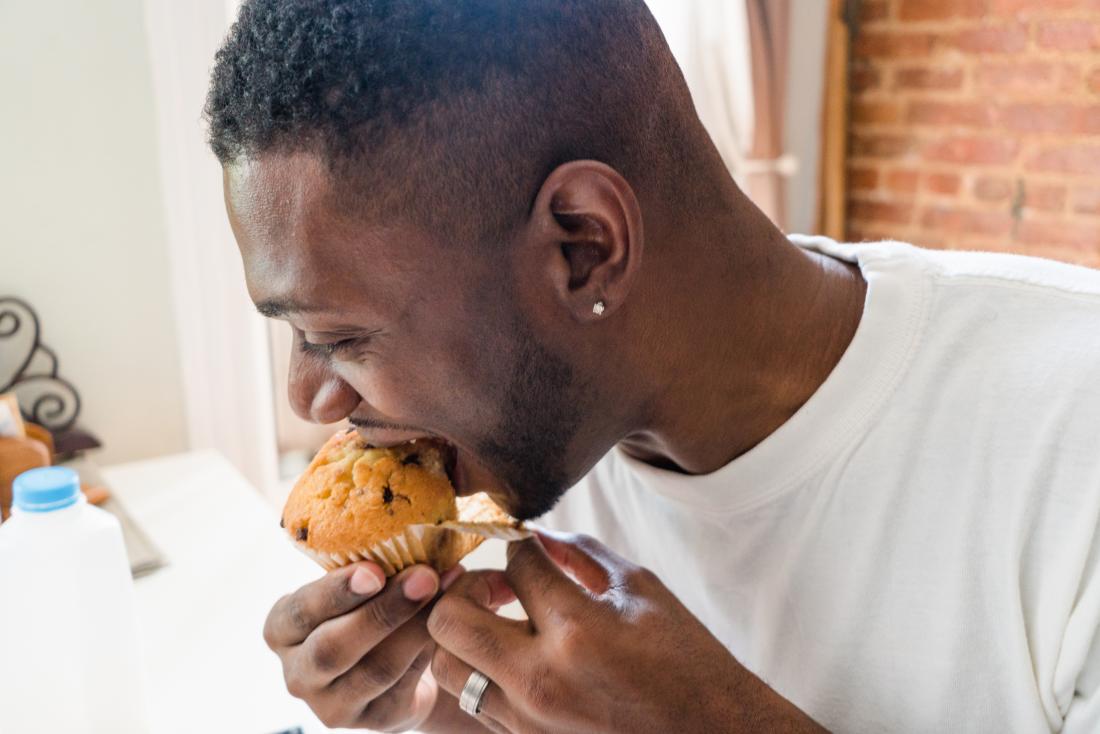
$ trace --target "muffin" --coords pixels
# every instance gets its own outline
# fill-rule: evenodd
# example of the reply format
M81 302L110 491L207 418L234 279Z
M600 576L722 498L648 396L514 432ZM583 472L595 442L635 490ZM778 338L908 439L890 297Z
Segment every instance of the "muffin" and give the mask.
M482 493L457 498L447 473L454 454L446 444L432 439L420 439L389 448L369 447L353 429L337 433L326 442L290 493L280 521L297 547L328 570L361 560L375 561L389 576L414 563L427 563L441 573L452 567L488 537L516 539L530 534Z

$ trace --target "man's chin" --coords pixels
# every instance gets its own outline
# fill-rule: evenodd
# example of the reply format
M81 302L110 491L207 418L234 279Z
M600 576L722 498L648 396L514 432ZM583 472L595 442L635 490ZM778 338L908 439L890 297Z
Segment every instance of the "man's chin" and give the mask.
M477 480L471 481L468 463L464 464L460 455L453 480L456 492L460 496L466 496L480 492L484 492L502 509L514 518L523 521L532 520L548 512L564 492L527 482L516 483L526 490L522 493L516 490L513 484L499 479L493 475L478 476Z
M458 447L450 467L451 481L458 496L466 496L484 492L502 509L518 520L530 520L538 517L550 510L564 492L564 488L547 482L542 477L547 473L543 471L525 471L522 478L511 477L506 467L499 469L487 466L485 460Z
M525 486L534 490L521 495L515 492L509 491L500 496L489 494L497 504L517 520L526 521L534 520L548 513L565 493L566 489L544 485L537 486L529 484Z

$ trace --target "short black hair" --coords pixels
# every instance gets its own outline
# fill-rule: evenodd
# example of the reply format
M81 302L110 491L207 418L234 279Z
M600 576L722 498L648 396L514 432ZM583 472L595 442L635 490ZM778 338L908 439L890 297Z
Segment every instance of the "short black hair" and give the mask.
M694 117L687 88L658 26L642 0L246 0L217 57L205 110L211 148L224 165L272 152L310 151L322 155L333 173L355 183L356 204L387 215L415 218L456 231L468 220L467 235L477 238L498 237L525 212L544 177L564 161L586 158L602 160L637 185L656 167L678 160L685 105Z

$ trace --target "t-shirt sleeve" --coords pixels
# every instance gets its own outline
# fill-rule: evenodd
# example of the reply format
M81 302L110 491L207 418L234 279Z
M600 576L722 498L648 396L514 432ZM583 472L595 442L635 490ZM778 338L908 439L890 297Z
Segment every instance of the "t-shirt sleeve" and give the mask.
M1069 702L1063 705L1064 715L1061 733L1066 734L1095 734L1100 731L1100 527L1093 536L1092 546L1083 569L1082 580L1063 638L1056 675L1056 695L1061 692L1060 701Z
M1094 635L1086 661L1076 681L1075 688L1064 719L1062 730L1063 734L1094 734L1100 731L1100 635Z

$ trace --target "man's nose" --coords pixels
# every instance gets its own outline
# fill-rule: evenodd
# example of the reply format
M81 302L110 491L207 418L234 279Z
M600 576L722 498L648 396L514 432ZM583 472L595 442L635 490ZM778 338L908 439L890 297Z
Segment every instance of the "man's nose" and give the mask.
M322 424L334 423L343 420L355 410L361 399L357 392L345 381L333 371L322 365L306 363L302 360L292 359L290 369L288 384L290 404L297 415L305 420Z

